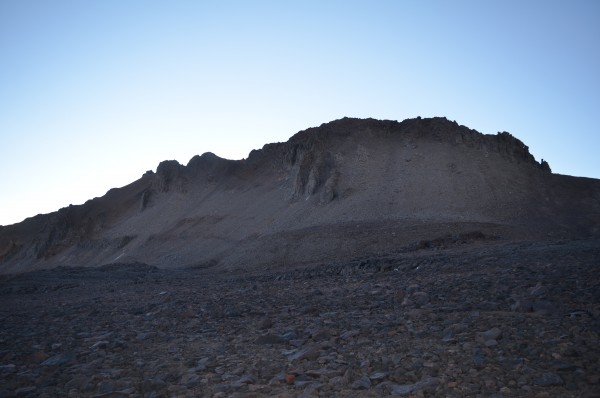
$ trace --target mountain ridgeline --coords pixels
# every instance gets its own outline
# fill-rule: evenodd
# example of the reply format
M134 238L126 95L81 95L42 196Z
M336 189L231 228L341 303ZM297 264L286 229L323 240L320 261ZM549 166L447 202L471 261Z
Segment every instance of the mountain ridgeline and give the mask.
M600 180L552 174L548 163L536 161L525 144L508 133L485 135L444 118L410 119L401 122L345 118L299 132L284 143L269 144L250 153L247 159L236 161L223 159L211 153L195 156L184 166L175 161L166 161L125 187L112 189L102 197L49 214L35 216L17 224L0 227L0 273L14 273L59 266L96 266L119 262L141 262L162 267L221 267L223 271L242 268L263 269L319 263L341 262L417 248L425 242L456 241L457 237L478 237L482 239L560 239L600 237Z

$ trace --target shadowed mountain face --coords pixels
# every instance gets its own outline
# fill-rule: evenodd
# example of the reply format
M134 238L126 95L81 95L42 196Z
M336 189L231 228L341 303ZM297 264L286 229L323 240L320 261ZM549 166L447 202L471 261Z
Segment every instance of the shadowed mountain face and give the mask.
M311 263L344 261L406 249L424 242L440 242L448 236L493 237L501 239L528 239L600 237L600 180L551 174L547 162L538 163L522 142L507 133L484 135L443 118L412 119L401 122L345 118L300 132L284 143L269 144L240 161L225 160L209 153L193 157L185 167L174 161L161 162L155 173L149 172L128 186L110 190L105 196L46 215L39 215L14 225L0 227L0 273L12 273L58 266L94 266L116 262L142 262L163 267L208 267L262 269Z

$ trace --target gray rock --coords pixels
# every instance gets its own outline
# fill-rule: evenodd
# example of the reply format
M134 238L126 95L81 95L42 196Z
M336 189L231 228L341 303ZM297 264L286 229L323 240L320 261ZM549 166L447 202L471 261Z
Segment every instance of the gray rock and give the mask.
M273 322L272 322L271 318L265 317L259 322L258 327L258 328L262 330L269 329L273 326Z
M58 366L69 363L75 359L75 355L72 353L63 353L51 357L41 363L41 366Z
M0 372L5 373L11 373L16 372L16 365L12 364L9 364L5 365L0 365Z
M482 341L495 340L499 340L502 336L502 331L497 327L493 328L483 332L479 332L478 336Z
M484 367L487 363L487 359L485 353L480 349L476 348L473 353L473 364L476 369L480 369Z
M395 395L406 396L410 394L414 391L416 390L416 384L407 384L401 385L393 384L389 384L388 387L391 393Z
M152 333L141 332L136 335L136 339L139 341L144 341L153 336L153 333Z
M367 376L362 376L362 377L352 383L352 389L359 390L367 390L371 388L371 381L369 377Z
M553 363L553 368L556 370L563 372L569 372L574 371L578 368L575 364L566 362L557 362Z
M185 375L184 375L180 381L181 384L186 386L188 388L194 388L200 385L201 385L202 381L201 377L198 375L194 373L189 373Z
M272 334L266 334L258 337L255 341L256 344L264 345L283 344L285 343L285 341L282 337Z
M103 340L95 343L89 348L92 349L106 349L108 345L109 342L105 340Z
M114 385L111 381L107 380L101 380L103 381L98 382L96 386L97 390L101 393L107 393L112 392L116 389Z
M557 374L552 372L546 372L541 375L535 378L534 380L534 384L542 386L555 386L562 385L564 384L564 380Z
M412 299L414 303L418 306L420 306L424 305L428 303L430 299L428 293L424 292L419 291L421 292L416 292L412 294Z
M396 385L398 384L389 384L388 388L392 394L403 396L407 396L413 393L418 391L429 390L433 389L440 384L440 380L437 378L428 376L424 378L420 381L416 383L412 384Z
M536 286L529 289L528 291L531 296L538 297L544 297L547 293L548 289L539 282L538 282Z
M248 374L244 374L234 383L233 384L237 386L240 386L246 384L254 384L257 382L257 378L255 376Z
M409 294L418 291L419 287L419 285L415 284L410 284L406 289L406 293Z
M531 299L523 298L518 298L520 299L515 299L515 303L510 306L512 307L510 307L512 311L521 312L531 312L532 310L532 301Z
M387 373L385 372L375 372L371 374L370 373L369 378L374 381L379 380L380 380L384 379L387 375Z
M286 332L281 336L281 337L286 341L295 340L293 339L298 339L298 335L296 331L294 330L290 330Z
M207 367L216 365L215 364L215 362L210 360L212 359L209 357L205 357L201 358L196 361L196 368L198 371L202 371L206 369Z
M339 338L343 340L347 340L359 334L360 332L357 330L350 330L346 331L341 334L340 334Z
M288 359L292 361L306 359L315 359L319 357L321 350L316 346L308 346L310 347L303 348L288 356Z
M316 378L322 376L330 377L333 376L339 376L341 372L340 370L328 369L321 368L323 369L319 369L309 370L305 372L306 375L312 377Z
M234 318L241 317L242 315L241 311L238 308L234 307L227 307L223 312L223 316L226 318Z
M157 390L165 388L167 385L165 381L158 377L154 377L156 378L152 378L144 380L143 385L144 389L149 391L153 390Z
M128 398L130 395L131 391L111 391L113 392L101 393L97 394L92 397L94 398Z
M500 304L496 302L490 301L483 301L478 304L477 304L476 308L482 311L496 311L500 309Z
M553 303L547 300L537 300L532 302L532 311L540 315L550 315L555 313L558 311L558 307Z
M451 330L445 330L443 333L442 341L445 343L452 343L456 342L456 340L454 332Z
M309 331L310 335L310 339L311 338L315 341L327 340L331 337L331 333L329 329L325 328L316 327Z
M37 390L37 387L33 386L30 386L26 387L21 387L16 389L14 393L15 396L18 397L23 397L29 395L33 393Z

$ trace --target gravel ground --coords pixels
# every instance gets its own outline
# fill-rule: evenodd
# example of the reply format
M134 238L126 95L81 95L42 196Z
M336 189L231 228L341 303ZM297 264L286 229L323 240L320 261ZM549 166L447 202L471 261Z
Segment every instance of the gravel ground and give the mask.
M364 258L350 263L315 264L310 267L264 271L219 273L217 269L163 270L141 264L115 264L99 268L64 268L0 277L0 397L230 397L313 397L397 396L428 397L600 397L600 241L486 242L427 245L379 257Z

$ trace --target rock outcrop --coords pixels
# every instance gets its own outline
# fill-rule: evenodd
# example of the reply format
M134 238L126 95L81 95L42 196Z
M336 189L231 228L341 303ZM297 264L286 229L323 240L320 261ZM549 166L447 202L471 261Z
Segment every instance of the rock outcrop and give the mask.
M239 161L223 159L211 153L195 156L185 166L171 160L160 163L155 173L149 172L128 186L110 190L105 196L46 215L37 215L18 224L0 227L0 273L11 273L62 265L91 266L121 261L142 262L162 267L217 266L224 268L286 266L355 258L367 253L381 253L448 235L468 234L474 231L506 239L579 237L600 236L600 180L552 174L546 161L537 162L525 144L507 132L485 135L444 118L411 119L400 122L384 120L345 118L299 132L284 143L268 144Z

